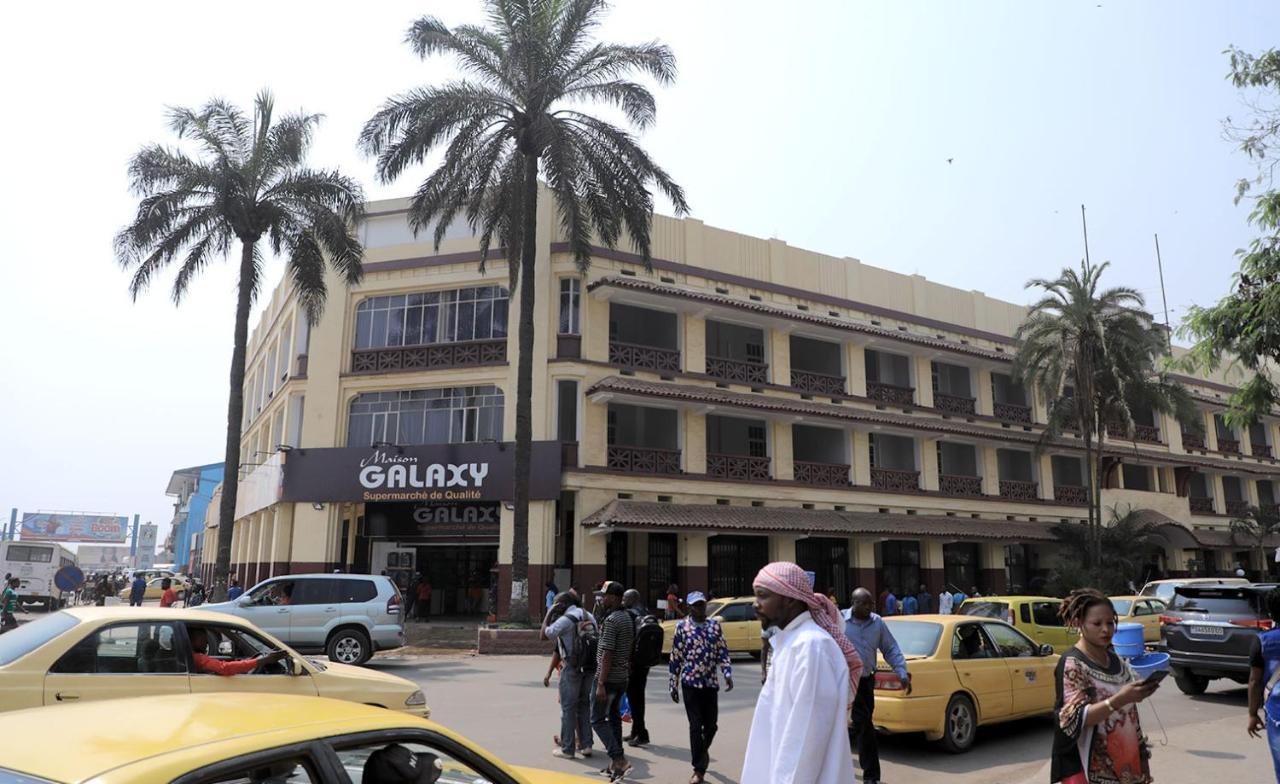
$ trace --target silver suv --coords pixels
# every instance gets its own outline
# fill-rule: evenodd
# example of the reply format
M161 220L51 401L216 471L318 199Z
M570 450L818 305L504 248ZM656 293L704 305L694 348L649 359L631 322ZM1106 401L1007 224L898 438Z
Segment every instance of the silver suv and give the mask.
M260 582L234 601L202 606L203 610L228 613L247 620L302 653L326 653L330 660L345 664L363 664L377 651L398 648L405 644L402 596L396 584L386 576L347 574L279 576Z

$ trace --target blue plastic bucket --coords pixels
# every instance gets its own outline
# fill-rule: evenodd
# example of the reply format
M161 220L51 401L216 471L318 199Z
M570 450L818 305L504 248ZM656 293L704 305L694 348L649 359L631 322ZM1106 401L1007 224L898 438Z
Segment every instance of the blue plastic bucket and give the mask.
M1143 638L1144 630L1143 625L1138 623L1122 623L1117 626L1117 630L1111 641L1118 655L1124 657L1133 657L1140 656L1144 653L1145 647Z
M1130 664L1140 677L1146 679L1152 672L1169 669L1169 654L1156 652L1146 654L1130 659Z

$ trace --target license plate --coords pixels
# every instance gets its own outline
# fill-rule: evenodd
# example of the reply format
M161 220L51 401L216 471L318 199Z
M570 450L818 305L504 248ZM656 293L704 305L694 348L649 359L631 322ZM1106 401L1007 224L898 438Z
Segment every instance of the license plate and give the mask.
M1196 626L1194 625L1189 627L1192 635L1222 637L1224 634L1224 629L1219 626Z

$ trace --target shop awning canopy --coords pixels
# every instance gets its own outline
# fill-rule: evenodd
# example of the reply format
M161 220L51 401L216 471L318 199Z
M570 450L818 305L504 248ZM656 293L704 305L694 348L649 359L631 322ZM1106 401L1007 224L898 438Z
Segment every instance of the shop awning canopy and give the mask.
M1134 510L1135 515L1139 521L1153 525L1157 533L1165 537L1171 547L1183 549L1218 548L1240 550L1258 546L1257 540L1245 534L1234 534L1230 529L1217 529L1191 528L1155 510L1147 509ZM1280 536L1272 535L1264 539L1263 546L1269 548L1280 546Z
M1054 523L884 513L802 509L774 506L699 505L623 500L615 500L583 519L582 525L602 534L615 530L692 531L713 533L786 534L813 536L871 535L885 537L932 537L945 539L1020 542L1051 542L1057 539L1051 530Z

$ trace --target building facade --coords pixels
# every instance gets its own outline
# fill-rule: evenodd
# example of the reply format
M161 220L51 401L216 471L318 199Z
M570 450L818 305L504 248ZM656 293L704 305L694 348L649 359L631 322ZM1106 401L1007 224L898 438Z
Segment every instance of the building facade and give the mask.
M224 463L216 463L181 469L174 471L166 488L166 495L174 498L174 514L164 550L173 554L173 570L188 573L199 573L201 557L199 546L203 537L206 515L215 490L224 479ZM154 555L155 542L151 541L152 559Z
M598 248L586 273L577 270L545 197L540 211L533 397L535 472L529 531L530 587L536 598L545 582L584 587L609 577L640 588L652 602L672 583L722 596L747 593L757 568L773 559L795 560L843 597L853 588L1033 590L1043 582L1058 548L1051 526L1086 517L1085 467L1079 439L1069 435L1041 449L1045 404L1009 376L1021 306L861 263L706 226L698 220L655 216L651 269L632 253ZM248 584L274 574L338 569L427 576L434 588L433 612L505 614L509 603L513 515L509 509L518 315L504 260L491 258L482 273L475 242L464 228L451 228L438 252L408 229L404 200L373 203L362 231L367 251L364 280L350 289L332 277L326 312L308 326L287 281L276 290L250 340L242 453L243 477L232 544L235 569ZM1166 532L1167 546L1148 554L1141 578L1266 565L1226 531L1233 514L1277 503L1276 418L1245 432L1230 431L1221 418L1232 377L1183 378L1201 406L1204 434L1184 433L1172 418L1139 411L1132 439L1119 428L1108 435L1105 507L1140 510ZM215 513L206 532L206 548L218 535Z

